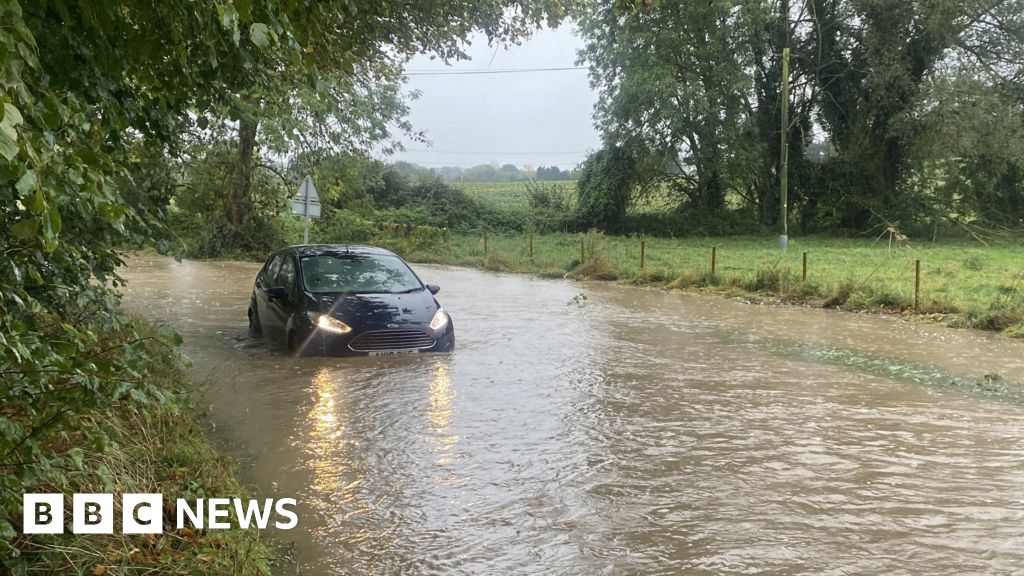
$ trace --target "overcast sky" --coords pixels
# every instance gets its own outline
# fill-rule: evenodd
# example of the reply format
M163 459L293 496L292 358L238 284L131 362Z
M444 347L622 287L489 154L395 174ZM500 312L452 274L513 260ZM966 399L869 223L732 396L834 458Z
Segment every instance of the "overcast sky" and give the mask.
M582 45L568 24L557 29L540 31L521 45L504 49L488 46L485 38L476 35L466 52L471 59L453 63L447 68L442 62L424 57L414 58L407 67L408 88L421 91L421 98L411 103L410 119L415 129L425 132L430 144L405 142L407 150L393 155L391 160L404 160L430 167L446 165L467 166L491 162L536 166L553 164L563 168L571 168L580 162L587 152L600 146L591 118L596 95L590 88L585 70L554 71L504 74L419 75L415 72L575 67L576 50Z

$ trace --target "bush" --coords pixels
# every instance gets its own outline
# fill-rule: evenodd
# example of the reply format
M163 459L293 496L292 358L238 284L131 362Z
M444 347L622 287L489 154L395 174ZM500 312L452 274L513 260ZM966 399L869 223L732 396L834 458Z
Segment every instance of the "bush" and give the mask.
M628 152L618 147L607 147L589 155L581 167L578 184L580 218L585 225L613 232L620 232L623 228L627 210L637 178L637 162Z
M680 273L677 278L668 284L668 288L673 289L684 289L694 287L701 287L714 286L718 285L721 281L719 277L699 268L694 268Z
M116 503L124 492L162 493L166 500L247 495L234 476L234 463L216 452L194 417L183 370L167 341L143 321L135 320L121 332L102 334L103 345L118 344L112 351L93 357L98 367L108 366L113 355L150 356L144 365L135 365L136 374L123 376L145 380L144 386L111 381L94 397L86 395L87 387L77 391L76 402L65 404L66 415L49 429L41 429L29 443L35 444L38 460L31 467L3 465L24 474L22 482L3 483L0 534L7 530L21 508L20 495L24 492L82 493L114 491ZM72 534L23 536L12 540L0 558L0 572L15 574L94 574L191 573L262 576L269 573L269 552L256 532L235 528L218 532L169 531L159 535L78 535ZM27 399L23 405L20 400L6 403L5 415L21 422L35 400ZM141 337L159 340L132 341ZM51 410L61 406L51 401ZM15 481L18 472L9 475Z
M753 279L743 282L742 287L747 290L754 292L763 291L782 293L786 284L792 283L792 279L788 277L778 266L760 266L757 271Z
M668 281L669 275L667 271L663 269L657 269L645 268L645 269L638 271L636 275L631 279L631 283L638 285L663 283Z
M346 210L330 210L320 219L316 220L310 237L317 242L333 244L350 243L372 243L380 233L374 228L373 224Z
M576 266L569 274L570 277L580 280L584 279L589 280L614 281L619 278L618 272L610 262L602 255L599 254L590 258L585 262Z
M523 220L512 214L496 211L482 204L464 192L436 180L411 184L398 174L388 172L382 179L381 185L369 191L380 208L377 214L380 220L400 223L451 229L457 231L493 230L498 231L522 231Z
M219 214L201 229L197 237L186 240L186 255L196 258L245 257L262 256L281 248L286 242L280 224L274 220L251 213L240 226L231 226L223 215Z
M1024 323L1024 311L1019 308L997 303L993 303L986 308L973 308L966 310L966 320L969 327L1000 331L1017 327Z

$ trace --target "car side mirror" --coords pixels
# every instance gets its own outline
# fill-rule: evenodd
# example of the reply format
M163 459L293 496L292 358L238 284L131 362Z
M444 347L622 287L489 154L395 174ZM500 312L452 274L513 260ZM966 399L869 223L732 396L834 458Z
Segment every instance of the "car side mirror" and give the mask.
M439 286L435 284L427 284L425 285L427 289L432 295L437 295L440 291L440 286Z
M273 299L283 299L287 297L287 290L283 287L275 287L267 289L268 298Z

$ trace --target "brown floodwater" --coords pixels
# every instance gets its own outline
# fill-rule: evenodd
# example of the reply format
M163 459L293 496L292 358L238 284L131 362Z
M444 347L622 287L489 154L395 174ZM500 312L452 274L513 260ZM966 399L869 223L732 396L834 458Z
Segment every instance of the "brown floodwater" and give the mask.
M759 306L725 299L603 284L538 279L438 266L415 266L425 281L442 285L439 299L455 320L458 348L453 354L371 358L294 358L245 336L245 310L258 264L227 262L195 263L143 257L129 261L125 301L132 310L179 328L214 436L241 464L243 479L268 496L298 498L299 527L272 535L289 546L292 563L281 568L285 574L1001 574L1024 572L1024 411L1017 395L971 391L973 381L992 371L1011 381L1024 381L1024 343L984 333L834 311Z

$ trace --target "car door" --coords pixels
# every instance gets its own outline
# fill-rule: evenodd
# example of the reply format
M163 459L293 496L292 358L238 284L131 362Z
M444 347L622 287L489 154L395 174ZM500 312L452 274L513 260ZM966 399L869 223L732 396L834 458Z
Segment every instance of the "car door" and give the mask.
M277 277L282 263L285 258L285 254L276 254L269 259L266 267L257 277L254 290L256 311L262 328L267 336L272 335L281 329L275 327L270 307L270 299L266 291L276 286Z
M283 287L286 293L285 297L268 299L268 309L274 325L274 337L284 340L288 320L295 310L298 303L297 264L293 255L289 254L284 254L274 287Z

